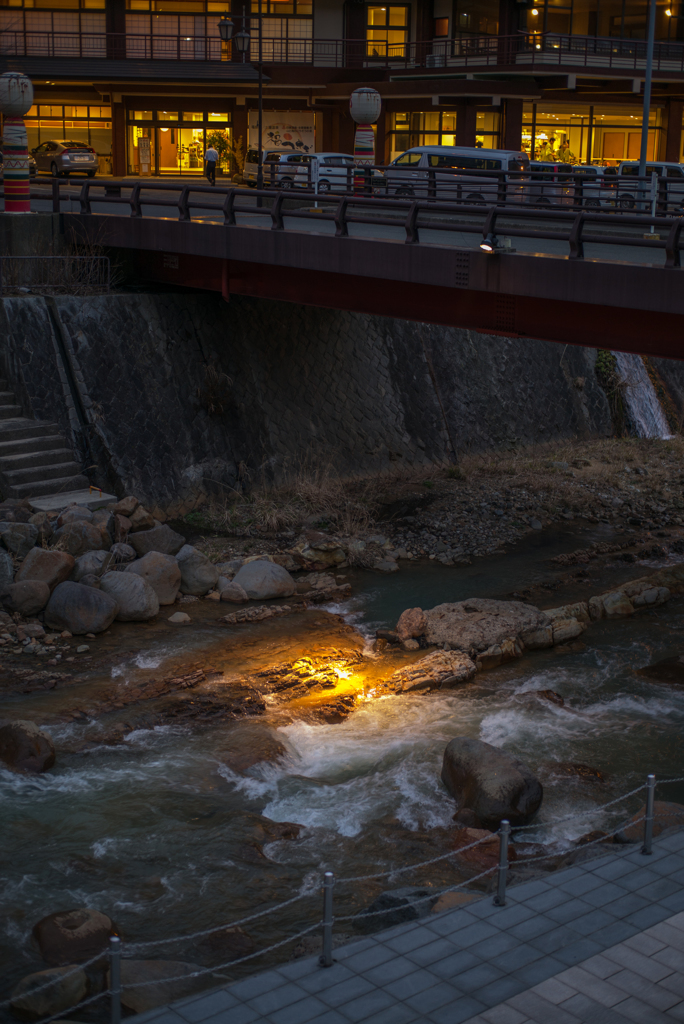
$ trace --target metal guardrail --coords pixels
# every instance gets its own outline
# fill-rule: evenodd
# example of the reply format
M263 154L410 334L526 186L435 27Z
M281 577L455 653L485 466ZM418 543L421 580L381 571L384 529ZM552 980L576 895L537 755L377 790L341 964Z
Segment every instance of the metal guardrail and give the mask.
M0 256L0 299L10 292L58 293L78 294L95 291L109 292L111 284L111 269L109 257L104 256L67 254L56 256Z
M657 202L651 204L654 213L633 213L618 207L597 212L586 205L577 207L559 202L555 205L507 200L505 177L522 178L519 174L467 171L468 179L478 174L493 182L492 202L460 200L455 196L442 201L440 189L435 185L436 198L426 198L368 195L368 169L352 168L351 173L358 192L327 192L323 194L305 189L246 190L242 188L191 184L171 184L161 181L84 181L78 196L80 215L92 215L94 205L107 208L127 207L131 218L147 217L145 210L177 210L179 223L193 222L193 213L205 218L208 210L216 210L226 228L236 227L239 214L270 217L272 230L286 231L285 218L335 223L335 237L348 237L350 224L404 227L406 245L420 243L420 230L473 233L482 230L481 249L494 254L500 251L495 234L500 217L515 216L515 225L507 229L517 237L567 241L569 259L583 260L585 244L618 245L665 251L665 268L681 267L680 248L684 217L657 214ZM58 179L52 179L52 210L59 211L62 199L72 199L72 195L62 193ZM286 200L305 198L317 204L317 209L285 209ZM632 187L634 196L651 195L651 183L645 181L639 191ZM595 229L607 227L636 229L634 235ZM44 193L33 190L32 197L46 198ZM646 200L637 198L633 205L646 205ZM223 197L221 205L207 200Z

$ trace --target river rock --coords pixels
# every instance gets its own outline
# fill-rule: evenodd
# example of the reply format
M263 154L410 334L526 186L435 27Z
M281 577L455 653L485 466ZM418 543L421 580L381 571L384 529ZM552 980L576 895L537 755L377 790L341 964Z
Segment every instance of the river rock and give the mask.
M114 599L118 605L118 610L116 616L117 621L147 621L155 617L159 611L159 602L156 592L147 580L141 576L127 571L123 572L114 571L105 573L101 578L100 591Z
M75 520L67 523L55 532L53 541L55 546L62 550L68 551L75 558L89 551L104 549L107 545L100 531L92 523L80 520Z
M99 911L87 908L82 908L50 914L39 921L32 930L32 936L45 962L54 966L85 961L108 949L110 936L117 933L110 918Z
M47 546L51 542L54 531L48 513L44 511L40 511L31 516L28 521L37 527L38 533L36 544L39 546Z
M178 611L168 618L168 622L178 625L185 625L190 624L191 620L190 616L186 613Z
M509 820L512 826L527 824L541 805L543 794L542 786L529 767L513 756L489 744L474 738L462 736L450 741L445 750L441 778L448 790L455 799L459 808L470 808L485 828L497 829L503 819Z
M489 870L493 873L499 864L500 852L500 846L498 836L489 830L471 827L457 828L454 839L454 849L460 851L457 857L458 861L479 873ZM516 859L516 852L513 844L508 845L508 863ZM479 843L475 846L470 845L474 843ZM463 847L471 848L462 850Z
M51 590L69 577L74 568L75 562L73 556L65 551L49 550L34 546L27 554L16 576L16 582L31 581L38 581L46 583Z
M514 660L522 655L524 648L522 641L517 638L506 640L499 644L494 644L476 656L476 666L478 671L485 671L493 669L504 663Z
M84 971L73 965L69 965L33 973L22 979L14 989L11 996L11 1011L18 1018L25 1021L32 1021L57 1014L63 1015L66 1011L76 1006L85 997L88 987L87 977ZM43 988L49 982L49 987Z
M656 837L669 828L681 829L684 825L684 805L675 802L661 801L655 800L654 808L653 836ZM621 841L642 842L644 835L644 818L646 811L645 803L630 819L620 834Z
M221 579L225 580L225 577L219 577L218 586L221 601L233 603L245 603L250 599L242 586L233 582L225 581L225 585L221 587Z
M476 672L476 665L465 653L449 651L436 651L396 671L387 681L388 688L398 692L407 692L417 690L430 690L453 687L471 680Z
M127 564L133 562L136 558L136 551L130 544L118 542L112 545L110 552L112 556L114 564L119 565Z
M139 500L133 496L127 496L114 504L107 506L108 510L115 515L120 514L130 518L140 504Z
M24 558L35 544L38 537L38 527L30 523L9 522L1 521L0 526L0 536L5 547L9 551L17 558Z
M158 552L149 552L141 558L129 564L126 568L126 572L134 573L145 579L156 593L160 605L169 605L175 602L181 583L181 570L179 564L174 556Z
M165 960L143 960L121 959L121 979L122 987L121 1000L124 1006L135 1013L141 1013L156 1007L185 997L206 987L207 975L203 974L195 978L184 977L179 980L172 980L180 976L202 971L203 968L194 963ZM126 988L141 982L150 982L143 987L135 988ZM109 971L107 984L110 984Z
M21 772L36 774L49 770L55 764L55 749L50 735L38 727L34 722L21 720L0 720L0 758L8 767Z
M138 506L134 512L128 517L131 524L131 532L136 532L153 528L155 524L154 516L141 506Z
M111 552L100 549L89 551L77 558L70 579L76 582L80 582L84 576L89 575L100 576L109 566L113 562Z
M215 962L219 964L223 964L250 954L256 950L256 941L238 925L211 934L199 940L196 944L197 950L203 954L202 959L207 959L210 963Z
M11 555L5 549L0 549L0 590L13 582L14 572L14 563Z
M46 583L39 581L23 581L5 586L0 592L0 604L7 612L16 612L24 616L34 615L41 611L48 603L50 596L50 589Z
M156 551L167 554L176 555L181 549L185 543L185 538L173 530L166 524L159 524L148 530L144 530L130 534L130 544L134 549L138 557L142 557L150 551Z
M544 613L553 623L563 620L574 619L588 624L591 620L587 602L577 602L577 603L550 609L543 609Z
M401 615L397 623L396 632L401 640L415 639L422 636L426 633L427 625L427 620L421 608L406 609Z
M108 594L92 587L71 581L67 581L58 585L53 592L45 610L45 622L50 628L62 631L67 630L75 635L104 632L114 620L119 610L118 602Z
M85 506L73 505L69 505L61 512L57 518L56 523L57 529L71 522L79 521L92 522L93 518L93 512Z
M98 529L107 543L110 547L114 540L115 526L114 518L111 512L105 509L95 510L92 519L92 525Z
M555 620L552 628L554 645L559 645L573 640L580 636L587 626L587 623L573 618Z
M219 573L215 565L203 554L191 545L185 544L178 552L176 556L181 574L181 581L180 588L183 594L202 596L214 588L219 577Z
M427 622L425 634L428 643L442 645L447 642L452 648L464 651L472 656L495 645L500 645L509 640L520 640L524 645L525 635L532 634L550 625L550 621L544 613L534 606L516 601L502 601L480 598L474 598L462 602L442 604L424 612Z
M101 579L99 575L91 574L85 574L78 582L85 586L92 587L99 589L101 584Z
M432 889L413 887L403 887L383 892L363 911L353 920L352 925L355 930L364 934L371 934L411 920L415 920L430 913L432 906L437 902L438 894Z
M251 600L260 600L291 596L295 591L295 581L286 569L276 563L259 560L243 565L234 577L233 582L241 587Z

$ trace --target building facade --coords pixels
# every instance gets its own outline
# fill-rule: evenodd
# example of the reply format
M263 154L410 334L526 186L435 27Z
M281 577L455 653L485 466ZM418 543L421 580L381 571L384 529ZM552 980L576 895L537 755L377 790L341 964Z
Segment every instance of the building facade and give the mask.
M566 139L577 162L611 164L639 155L648 3L629 0L418 0L384 5L365 0L0 0L0 71L19 70L34 81L35 105L26 117L31 149L54 138L85 141L99 153L101 174L179 176L201 174L203 150L211 140L222 153L221 170L228 174L235 166L233 156L255 145L260 26L264 85L264 144L352 152L354 125L348 113L349 94L363 84L375 87L384 99L376 140L377 161L384 164L409 147L421 144L463 144L526 150L533 158L544 144L555 150ZM653 95L650 115L649 156L680 162L684 103L684 3L653 0L657 5ZM252 36L247 54L221 41L217 23L225 11Z

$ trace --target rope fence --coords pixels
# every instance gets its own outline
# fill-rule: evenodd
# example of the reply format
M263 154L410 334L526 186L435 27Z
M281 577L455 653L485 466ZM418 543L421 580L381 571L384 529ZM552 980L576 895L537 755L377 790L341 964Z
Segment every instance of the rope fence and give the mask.
M336 878L333 872L325 871L323 878L323 915L320 920L295 934L254 952L222 964L200 969L163 980L164 984L211 975L262 956L315 932L321 932L323 939L323 951L319 958L320 967L332 966L333 929L334 923L359 922L400 911L405 912L447 894L461 891L486 878L496 875L495 906L505 906L511 834L539 828L539 824L511 827L507 820L502 820L498 832L489 834L439 856L413 864L365 875ZM394 906L337 917L333 913L333 893L335 886L395 877L401 874L457 857L486 843L491 843L493 837L499 837L498 862L460 883ZM111 1024L121 1024L121 991L162 984L161 979L121 983L121 961L122 949L127 954L180 942L190 942L274 914L303 900L320 894L321 886L313 881L302 885L302 891L284 902L227 923L181 936L135 943L124 943L119 936L111 936L109 951L103 951L59 977L60 983L75 974L106 960L109 964L109 985L106 989L37 1023L47 1024L106 997L110 997ZM645 783L620 796L601 805L571 814L547 819L543 824L578 820L613 807L646 789L646 806L644 814L630 821L631 829L643 823L642 855L649 856L652 852L655 793L656 786L684 782L684 777L658 780L650 774ZM613 830L583 844L581 850L588 849L618 836L626 828L624 823ZM560 853L556 851L523 858L522 866L558 857ZM58 983L54 979L26 992L32 996L53 988ZM0 1002L0 1009L9 1008L14 1000L8 999Z

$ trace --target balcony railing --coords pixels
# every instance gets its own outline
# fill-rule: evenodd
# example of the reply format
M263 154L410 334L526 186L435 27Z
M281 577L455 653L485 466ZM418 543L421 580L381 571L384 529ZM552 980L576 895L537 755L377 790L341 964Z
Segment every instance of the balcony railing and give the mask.
M501 66L588 68L641 72L646 67L646 43L642 41L542 33L520 33L510 36L463 36L453 39L391 45L355 40L263 37L262 56L264 64L299 64L336 68L346 67L403 69L474 68ZM184 35L3 31L0 35L0 54L4 56L222 62L220 38L204 35ZM684 73L684 44L664 42L655 45L653 70ZM250 52L244 57L254 63L259 57L255 38Z

